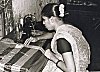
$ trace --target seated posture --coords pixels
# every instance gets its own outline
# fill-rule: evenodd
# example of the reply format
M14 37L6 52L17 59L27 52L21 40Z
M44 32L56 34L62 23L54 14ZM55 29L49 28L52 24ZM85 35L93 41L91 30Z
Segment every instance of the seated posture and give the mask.
M42 36L36 37L37 38L32 38L32 37L26 40L26 44L31 41L32 42L34 42L40 39L45 39L52 38L51 44L51 48L46 50L44 54L49 60L47 64L43 70L42 72L87 72L86 67L87 69L89 62L90 64L90 48L88 43L82 34L82 33L79 29L75 27L70 24L65 24L63 20L63 17L64 19L66 12L65 14L64 6L63 4L57 5L59 4L51 3L49 4L47 4L43 9L41 13L42 14L43 22L43 23L48 30L55 30L55 33L48 33Z

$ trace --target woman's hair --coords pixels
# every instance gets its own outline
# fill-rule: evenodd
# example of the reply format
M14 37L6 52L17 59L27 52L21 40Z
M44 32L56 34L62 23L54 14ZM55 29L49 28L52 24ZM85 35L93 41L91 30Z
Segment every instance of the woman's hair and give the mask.
M69 17L69 13L70 12L66 11L66 6L64 4L50 3L45 6L44 7L42 10L41 15L44 16L48 17L49 19L51 16L55 16L63 20L64 23L69 23L69 22L65 20ZM64 11L63 15L64 13L64 16L60 16L61 12L60 14L60 8L62 4L62 8L64 5L63 11Z
M51 18L49 17L53 16L59 17L60 12L59 11L59 5L55 3L50 3L46 5L43 9L41 13L42 16L45 16Z

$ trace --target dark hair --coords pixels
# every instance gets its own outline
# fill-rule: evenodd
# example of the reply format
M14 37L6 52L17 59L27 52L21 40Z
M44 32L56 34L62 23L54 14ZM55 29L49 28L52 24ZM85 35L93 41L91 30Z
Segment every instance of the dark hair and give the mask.
M55 16L54 13L55 10L55 13L58 18L60 13L59 11L59 7L58 4L54 3L50 3L46 5L43 9L41 13L42 16L45 16L50 18L51 16ZM53 7L55 6L55 7L53 12Z
M67 19L69 17L69 12L68 11L66 11L66 6L64 5L65 7L64 7L64 16L63 17L58 16L60 15L59 6L60 4L57 4L57 3L49 3L49 4L47 4L46 6L44 6L44 8L42 10L41 14L42 16L46 16L47 17L50 18L51 16L55 16L63 20L64 23L69 23L69 21ZM54 15L54 12L55 12L55 15ZM53 10L55 10L53 11ZM54 9L53 9L54 8ZM66 20L67 20L67 21Z

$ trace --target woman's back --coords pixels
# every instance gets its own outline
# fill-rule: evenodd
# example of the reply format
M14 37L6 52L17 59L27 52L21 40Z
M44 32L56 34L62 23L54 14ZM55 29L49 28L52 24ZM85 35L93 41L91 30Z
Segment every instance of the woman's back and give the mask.
M51 43L51 47L54 52L57 53L58 53L57 49L54 48L56 48L55 44L57 43L55 43L57 39L61 38L65 38L71 45L74 58L76 67L78 72L83 71L84 72L87 70L83 70L87 68L89 63L90 63L90 50L88 42L86 40L82 34L82 32L77 28L71 25L66 24L64 25L63 25L59 27L58 28L54 37Z

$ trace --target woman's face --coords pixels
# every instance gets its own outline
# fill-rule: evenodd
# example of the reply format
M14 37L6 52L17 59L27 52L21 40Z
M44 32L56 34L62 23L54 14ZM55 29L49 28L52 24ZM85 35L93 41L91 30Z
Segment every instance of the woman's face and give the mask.
M43 18L43 23L48 30L53 30L54 28L50 18L49 18L45 16L41 17Z

